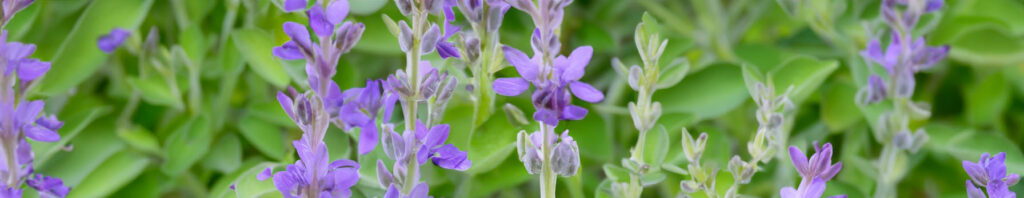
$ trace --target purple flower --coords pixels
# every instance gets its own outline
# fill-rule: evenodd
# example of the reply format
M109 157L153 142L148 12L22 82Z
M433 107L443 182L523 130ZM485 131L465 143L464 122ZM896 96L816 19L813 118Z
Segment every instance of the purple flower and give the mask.
M1006 156L1005 151L992 156L987 152L982 155L977 163L969 161L963 161L963 167L972 180L966 181L969 197L985 197L975 185L986 188L989 197L994 198L1015 197L1015 193L1007 189L1020 181L1020 175L1016 174L1007 174L1005 162Z
M118 47L122 45L125 40L130 36L130 32L128 30L120 28L114 28L107 34L102 36L98 39L97 44L100 49L106 53L113 53Z
M11 19L18 12L22 10L34 2L34 0L3 0L2 4L3 12L3 19L5 22Z
M311 88L319 94L324 94L321 87L328 85L328 81L336 74L336 68L341 55L350 51L360 39L365 29L365 25L361 23L344 22L350 11L350 6L347 0L336 0L324 7L318 4L306 12L309 19L309 26L317 37L318 43L314 42L306 27L294 22L286 22L283 26L284 33L292 39L278 47L273 48L273 55L281 59L290 60L306 59L306 70ZM293 0L285 3L293 2L296 6L300 4ZM306 1L301 1L302 9Z
M880 65L886 69L889 81L888 83L878 83L881 78L871 77L868 87L862 88L859 101L870 103L881 101L878 97L890 97L894 96L907 97L913 94L915 83L914 74L922 70L927 69L944 59L950 49L948 45L933 47L927 46L923 37L913 37L909 31L913 29L922 14L935 11L941 8L944 3L943 0L929 0L925 6L907 6L907 10L899 11L898 7L909 4L908 0L885 0L881 7L882 16L889 25L892 32L890 36L890 43L883 49L881 41L874 39L868 43L865 50L861 51L861 55L865 58ZM892 93L881 93L882 89L877 87L886 85L892 86Z
M583 76L585 69L591 58L593 51L592 47L586 46L575 49L568 57L558 56L553 61L552 66L542 66L540 62L541 56L530 58L522 52L506 45L504 51L507 59L516 69L521 77L517 78L502 78L496 79L493 86L497 94L508 96L519 95L528 88L531 82L536 89L532 96L534 105L537 110L534 115L534 119L545 123L554 126L561 120L580 120L587 114L587 110L579 106L571 105L571 96L575 95L582 100L593 103L601 101L604 97L603 93L592 86L579 80Z
M417 184L409 194L410 195L403 195L398 188L394 184L390 185L385 193L384 198L425 198L429 197L428 192L429 194L429 186L424 182L420 182L422 183Z
M361 129L358 150L360 154L366 154L373 150L377 145L379 138L379 130L377 119L379 113L383 111L382 121L386 122L390 119L393 108L398 99L397 95L387 92L383 92L381 88L381 84L384 80L367 80L365 88L352 88L340 93L341 100L328 106L339 106L339 111L336 116L332 114L332 118L337 126L347 130L357 127Z
M436 49L439 55L444 59L451 57L460 58L458 50L453 43L448 41L450 37L461 30L461 27L451 24L455 19L453 10L454 2L446 2L443 9L444 11L445 22L444 23L444 35L439 38L436 45Z
M555 133L548 131L547 139L543 140L544 132L538 131L531 133L528 137L532 147L523 148L519 154L520 159L523 163L528 173L532 174L541 173L543 159L541 147L546 143L554 147L552 154L551 163L555 173L568 177L574 175L580 166L578 145L571 136L568 135L568 129L559 135L556 135ZM521 131L521 135L526 133Z
M9 76L16 73L19 80L25 82L34 80L43 75L49 70L51 66L49 62L45 62L29 58L30 55L35 51L36 47L34 44L27 44L16 42L7 42L7 31L3 29L0 33L0 54L5 62L7 63L4 69L3 67L4 76Z
M842 168L842 162L832 164L831 160L832 154L832 147L830 143L826 143L820 148L816 142L814 145L815 153L808 159L802 151L793 145L789 149L790 157L795 167L802 178L801 184L795 189L791 187L787 187L780 190L781 197L786 198L817 198L821 197L825 189L825 183L833 178ZM846 195L829 196L832 198L846 197Z
M66 186L64 186L61 179L52 177L39 175L38 174L26 181L27 184L38 191L40 196L45 198L50 197L65 197L68 193L70 189Z
M300 10L305 9L307 5L307 1L305 0L285 0L284 3L284 10L287 12L292 12Z
M326 146L320 141L316 141L315 149L311 149L308 144L309 140L305 138L292 142L300 157L295 163L287 166L285 171L278 172L273 175L273 180L276 187L285 197L347 197L351 196L350 188L358 182L359 178L358 170L359 166L356 162L350 160L342 159L334 161L328 164L328 155ZM258 179L265 180L270 169L257 176Z
M463 171L467 170L473 164L467 157L467 152L461 151L452 144L444 144L448 136L450 128L448 124L443 124L431 127L429 130L419 121L416 128L416 136L422 144L417 153L418 161L421 165L430 159L437 166L448 169Z

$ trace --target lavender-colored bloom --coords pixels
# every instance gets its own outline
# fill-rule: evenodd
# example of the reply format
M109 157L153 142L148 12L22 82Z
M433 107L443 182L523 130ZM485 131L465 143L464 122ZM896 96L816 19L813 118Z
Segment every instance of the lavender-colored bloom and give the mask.
M559 120L580 120L587 114L587 110L581 107L569 104L573 95L587 102L598 102L604 99L604 94L592 86L579 80L583 76L586 66L589 62L593 52L592 48L588 46L578 48L571 53L569 57L559 56L554 59L552 67L543 67L538 62L541 57L537 56L530 58L520 51L505 45L504 50L508 61L513 65L520 74L521 78L500 78L495 81L494 86L496 93L507 96L519 95L529 87L530 82L538 89L534 91L532 98L537 111L534 115L534 119L553 126L557 125Z
M36 47L34 44L27 44L16 42L7 42L7 31L3 29L0 33L0 55L2 55L2 59L7 63L5 68L2 68L4 72L4 76L9 76L15 73L20 81L31 81L43 75L49 70L51 66L49 62L45 62L29 58L30 55L35 51Z
M38 190L40 196L45 198L50 197L65 197L68 193L70 189L66 186L64 186L61 179L52 177L39 175L35 175L35 176L25 182L33 188Z
M421 182L415 186L411 192L407 195L403 195L397 187L393 185L390 185L385 193L384 198L425 198L429 197L429 187L425 182Z
M113 53L118 47L122 45L125 40L130 36L130 32L128 30L120 28L113 28L111 32L102 36L98 39L97 44L100 49L106 53Z
M898 5L907 5L909 0L885 0L881 7L883 17L892 30L888 46L883 49L881 41L877 39L870 41L861 53L863 57L882 66L886 71L889 78L889 83L879 83L881 78L871 76L868 87L862 88L858 101L865 103L872 103L880 101L879 97L890 97L895 96L908 97L913 94L915 83L914 74L922 70L930 68L944 58L948 53L950 49L948 45L933 47L927 46L923 37L912 36L910 32L924 13L932 12L941 8L944 3L943 0L929 0L925 6L910 6L901 12L897 10ZM883 93L879 86L891 86L891 92Z
M976 186L985 187L989 198L997 198L1016 197L1015 193L1007 189L1020 181L1020 175L1016 174L1007 174L1005 162L1006 156L1004 151L993 156L988 153L983 153L978 162L963 161L963 167L972 180L966 181L969 197L978 197L983 198L985 197Z
M421 165L430 159L437 166L448 169L463 171L467 170L473 163L467 157L467 153L459 150L453 144L444 144L448 137L450 126L445 124L434 126L429 129L418 121L416 129L416 136L422 144L417 153L418 161Z
M832 151L832 147L829 142L819 147L816 142L814 145L815 153L808 159L802 151L794 146L789 147L790 157L796 169L803 179L797 189L791 187L787 187L780 190L781 197L786 198L817 198L821 197L825 189L825 183L830 180L841 170L842 166L841 162L834 164L831 163ZM829 197L834 198L846 197L846 195L838 195L834 196Z
M359 166L356 162L344 159L337 160L328 164L328 155L326 146L322 142L318 142L315 149L311 149L308 145L309 140L305 138L292 142L301 159L292 164L287 166L285 171L274 173L273 180L276 187L285 197L347 197L351 196L350 188L358 182L359 178L358 170ZM258 176L258 178L267 179L263 176Z
M350 10L350 6L347 0L336 0L324 7L318 4L306 12L309 19L309 25L318 39L319 44L314 42L305 26L294 22L286 22L283 26L284 33L292 39L282 45L273 49L273 54L281 59L290 60L306 59L306 69L311 88L319 94L324 94L321 86L326 86L328 81L336 74L336 66L341 55L348 52L356 45L366 27L361 23L343 22ZM326 96L321 96L326 99Z
M376 147L379 137L378 131L380 131L376 119L382 110L384 123L389 120L395 104L398 99L397 95L387 92L383 92L381 88L381 84L384 80L367 80L365 88L353 88L340 93L342 100L328 106L339 106L340 111L335 115L331 115L336 125L344 129L349 130L356 127L361 128L359 145L358 149L360 154L365 154L370 152Z

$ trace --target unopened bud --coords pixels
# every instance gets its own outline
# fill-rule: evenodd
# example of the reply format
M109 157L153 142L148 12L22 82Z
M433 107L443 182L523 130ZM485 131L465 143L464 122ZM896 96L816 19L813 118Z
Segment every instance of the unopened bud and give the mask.
M382 147L385 155L392 159L397 159L405 157L406 152L407 148L402 136L394 131L393 126L389 125L385 125L383 132L382 130L383 135L382 142Z
M699 190L699 186L698 185L695 181L691 180L688 180L680 182L680 189L685 192L690 193L694 193L698 191Z
M396 5L399 9L402 14L407 16L411 13L413 8L413 4L412 0L395 0Z
M389 186L394 183L394 178L383 162L382 160L378 160L377 165L377 169L376 169L379 182L382 187L386 187Z
M528 125L529 121L524 114L522 110L521 110L517 107L516 106L509 103L505 103L507 104L503 105L503 109L510 123L517 126L521 126Z
M567 140L563 139L554 149L552 156L552 162L551 162L555 172L565 177L569 177L575 175L580 165L580 161L579 157L578 148L575 142L571 140Z
M641 82L643 73L643 69L638 66L634 65L634 66L630 67L628 79L628 83L632 89L636 91L640 91Z
M337 30L336 35L335 47L342 53L347 53L357 44L365 30L365 25L362 23L358 23L346 22Z
M474 37L468 37L465 41L465 49L467 56L468 61L471 62L475 62L479 59L481 52L481 48L480 41L478 38ZM463 34L466 35L470 35L468 34Z
M412 30L409 26L405 21L399 21L400 32L398 40L399 42L400 47L402 51L407 53L410 52L412 46L413 40L413 34ZM402 0L395 0L398 1L404 1Z
M423 76L423 79L421 79L420 90L420 94L425 97L429 97L433 96L441 82L440 83L441 78L436 70L431 70L430 72Z
M408 78L404 71L400 70L397 70L394 75L388 77L385 83L385 87L389 90L393 92L398 94L403 100L412 96L412 92L408 84Z
M428 54L432 52L436 49L436 45L439 41L441 34L440 28L434 23L427 32L423 36L420 41L421 43L421 53ZM440 0L434 0L437 1L442 1Z
M488 11L487 24L487 32L497 32L501 25L505 14L508 10L510 6L503 4L498 5L494 4L489 4L490 7Z

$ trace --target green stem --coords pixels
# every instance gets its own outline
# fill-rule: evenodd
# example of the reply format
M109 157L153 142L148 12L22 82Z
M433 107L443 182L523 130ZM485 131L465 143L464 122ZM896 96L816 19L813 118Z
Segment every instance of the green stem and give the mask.
M553 135L554 126L549 126L540 122L540 130L542 133L542 152L543 162L541 176L541 180L542 198L554 198L556 190L556 175L553 170L551 162L552 150L553 150L552 146L548 140L550 138L549 135Z

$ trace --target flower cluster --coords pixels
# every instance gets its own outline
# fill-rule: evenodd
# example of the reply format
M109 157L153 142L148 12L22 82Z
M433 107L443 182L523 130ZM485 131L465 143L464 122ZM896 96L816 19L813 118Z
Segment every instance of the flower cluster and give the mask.
M102 36L98 39L97 45L99 49L104 52L109 54L114 52L118 48L121 46L130 35L130 31L120 28L113 28L109 33Z
M780 190L780 196L783 198L820 198L824 193L827 181L831 180L842 168L842 164L840 161L833 165L831 160L832 154L832 145L826 142L822 147L815 143L814 145L815 153L808 159L802 151L794 146L790 146L789 151L790 157L796 169L802 178L800 185L795 189L792 187L787 187ZM829 198L845 198L847 195L836 195Z
M374 121L378 110L386 106L388 96L380 94L379 81L368 81L366 88L357 88L342 92L335 82L331 80L336 73L336 67L341 55L351 50L359 40L365 28L362 23L345 22L349 9L347 0L335 0L323 7L320 1L306 12L311 27L319 43L314 42L305 26L292 22L285 22L283 30L292 40L273 49L273 54L281 59L290 60L305 59L307 76L312 93L300 93L290 87L287 93L279 92L277 98L283 109L303 133L300 139L292 142L300 159L286 167L284 171L274 173L271 166L256 177L261 180L269 179L272 175L275 186L286 197L349 197L351 193L350 188L359 181L358 163L343 158L329 163L327 147L323 141L327 131L332 122L340 128L349 129L356 127L362 128L359 149L359 153L366 154L377 145L377 129ZM286 2L286 11L294 11L304 9L307 2L290 0Z
M701 133L695 140L686 128L682 128L682 139L681 143L684 156L689 163L687 169L692 178L680 182L680 186L682 197L688 197L688 195L699 191L704 191L710 197L717 197L715 187L718 170L717 168L706 167L701 163L701 159L705 150L708 137L707 133Z
M860 90L857 97L858 101L863 104L875 103L888 98L897 97L908 98L913 94L915 83L914 74L922 70L930 68L945 57L949 50L949 45L935 47L927 46L924 37L915 37L911 33L922 15L928 13L938 11L944 5L943 0L891 0L884 0L881 9L882 14L891 31L889 45L883 49L881 41L876 39L869 42L866 49L861 52L862 56L884 67L887 73L888 82L882 76L874 75L869 76L868 85ZM903 11L899 11L899 7L907 7Z
M22 193L21 187L25 184L37 190L41 197L65 197L69 191L60 179L34 173L33 163L34 157L31 146L27 139L46 142L56 142L61 138L57 131L63 126L63 122L59 121L55 115L44 115L43 110L45 103L40 100L26 100L27 89L31 86L51 68L50 63L28 57L36 50L36 45L16 42L7 42L8 33L5 29L0 31L0 70L7 71L0 75L0 146L0 156L0 178L2 182L0 189L1 197L21 197ZM0 21L0 25L5 24L18 12L31 4L32 0L3 0L3 17Z
M1004 151L993 156L988 153L983 153L978 162L963 161L963 167L970 177L966 182L966 186L969 198L986 198L986 195L980 190L978 186L986 188L988 198L1012 198L1017 197L1015 193L1009 190L1009 187L1017 184L1020 180L1020 175L1016 174L1007 174L1005 162L1006 156Z

